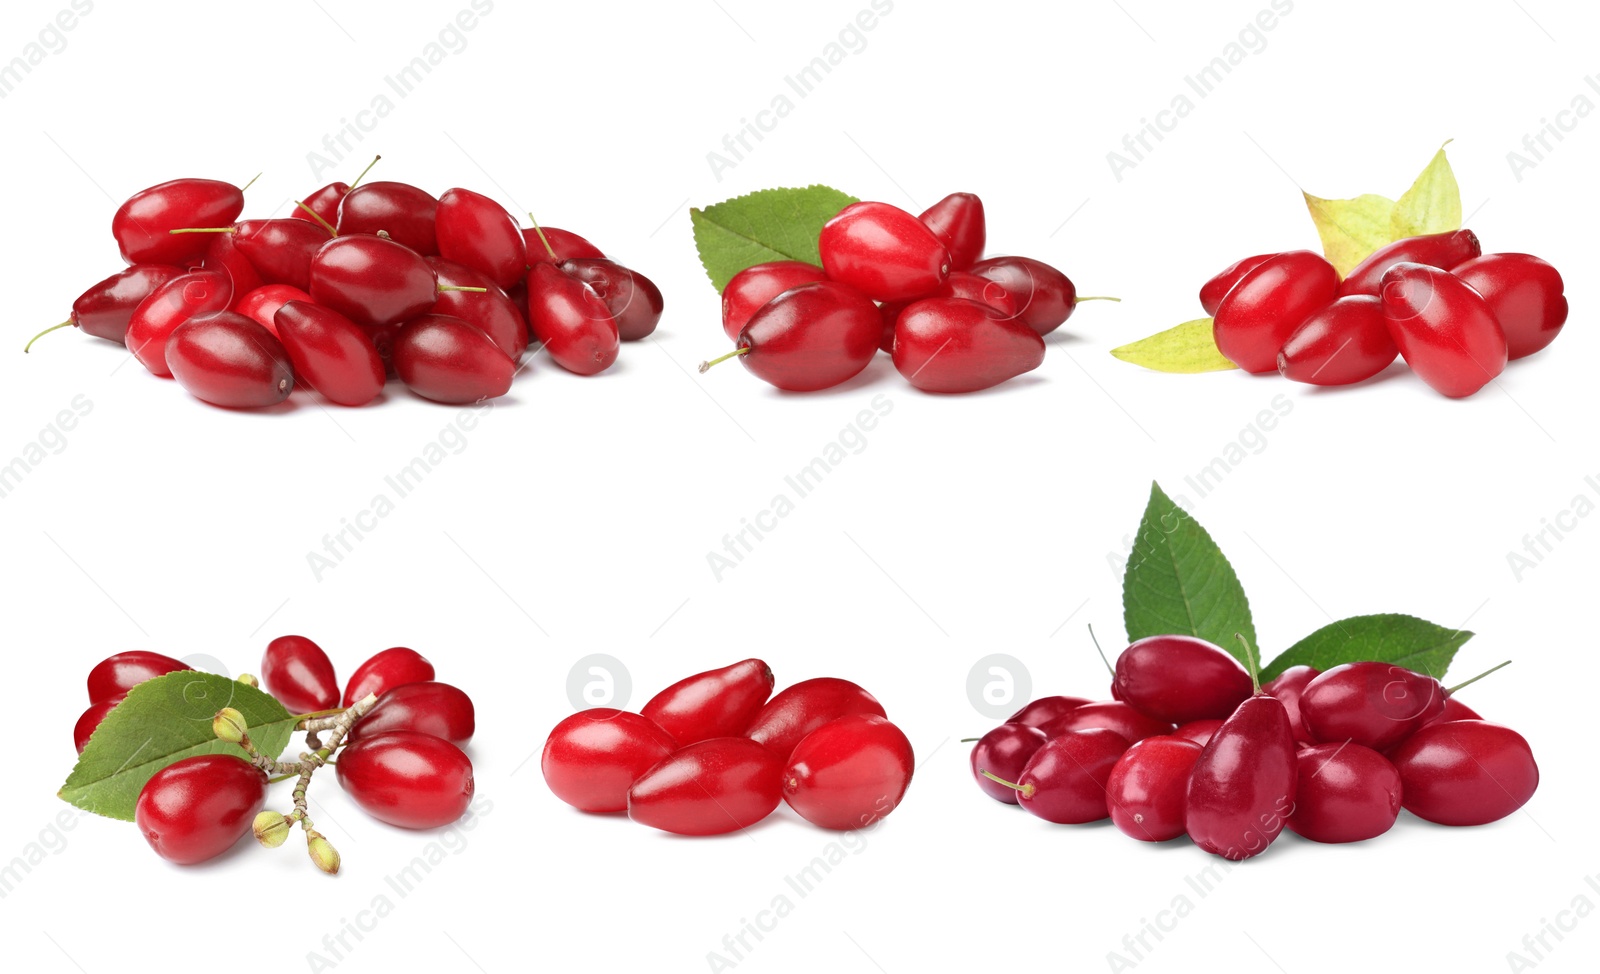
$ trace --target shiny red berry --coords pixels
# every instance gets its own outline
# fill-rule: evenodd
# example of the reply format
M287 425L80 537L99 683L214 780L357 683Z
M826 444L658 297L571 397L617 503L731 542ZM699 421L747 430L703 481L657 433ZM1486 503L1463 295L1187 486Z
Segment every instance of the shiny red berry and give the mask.
M407 320L429 311L436 299L437 280L434 272L417 252L393 240L374 236L340 236L329 241L318 250L311 264L309 292L314 302L337 312L368 329ZM367 187L359 187L346 201Z
M765 305L753 315L737 339L737 354L747 370L780 389L802 392L828 388L849 380L864 370L877 352L883 322L876 306L858 291L832 280L792 287Z
M381 821L401 828L424 829L441 827L457 821L466 812L474 793L473 765L462 750L447 740L417 731L397 730L361 738L340 750L336 765L339 784L364 811Z
M178 384L195 397L214 405L231 408L259 408L283 402L294 388L294 370L288 354L277 337L255 321L236 312L221 311L194 317L175 328L168 340L164 358Z
M1568 305L1561 276L1555 268L1539 258L1518 252L1485 255L1452 267L1451 273L1478 292L1484 299L1505 334L1510 360L1523 357L1544 348L1558 335L1568 318Z
M267 777L261 770L240 758L229 754L209 754L186 758L167 766L150 778L141 790L135 806L135 822L148 843L163 858L178 864L192 864L211 859L227 851L251 829L252 821L265 802Z
M822 265L831 280L847 285L877 301L909 300L934 290L953 267L948 249L920 219L896 206L879 202L857 202L846 207L824 225L818 241Z
M1279 352L1277 366L1280 373L1291 380L1323 386L1338 386L1358 383L1379 374L1396 359L1398 350L1391 336L1380 298L1368 295L1354 295L1340 298L1309 317L1292 334Z
M669 734L649 720L636 714L608 708L595 708L575 713L559 722L546 739L541 758L541 771L548 786L558 798L579 810L594 813L626 811L629 789L636 780L678 748Z
M110 276L87 289L74 301L69 321L86 334L123 344L132 314L139 304L159 287L186 272L184 268L171 265L137 264Z
M1306 684L1299 697L1299 708L1305 731L1313 741L1327 743L1350 741L1384 752L1413 734L1416 730L1443 710L1447 698L1443 687L1432 678L1390 663L1367 661L1338 665L1318 675Z
M170 377L172 372L166 360L167 342L174 330L190 318L227 309L233 297L233 284L226 273L214 270L201 270L178 275L157 288L138 305L130 317L125 335L125 344L134 357L153 374L162 377Z
M959 298L936 298L916 301L901 311L897 319L892 355L893 365L912 386L930 393L965 393L987 389L1039 367L1046 351L1043 338L1025 323L991 306Z
M243 210L244 202L242 191L232 184L212 179L182 178L162 183L134 194L117 209L112 222L112 231L124 259L128 264L149 263L187 265L204 254L211 241L203 234L171 234L170 230L194 227L217 227L231 224Z
M434 270L440 285L447 288L482 287L485 291L443 289L438 295L431 313L456 317L482 330L501 351L515 361L520 359L529 342L529 331L523 311L491 279L477 271L441 257L430 257L425 260Z
M459 318L441 314L426 314L407 321L394 339L392 358L396 371L409 389L425 398L444 403L472 403L501 396L508 392L516 372L516 364L486 333Z
M74 726L74 742L77 752L82 753L94 732L105 717L121 700L110 700L91 704L80 716Z
M349 191L340 202L336 227L340 236L386 234L390 239L422 256L439 254L436 230L437 199L419 188L408 184L390 181L377 181L360 185Z
M741 736L745 733L770 696L775 682L770 666L758 659L748 659L737 663L689 676L658 692L640 710L640 714L663 729L681 746L712 738Z
M340 703L340 692L333 664L327 655L315 642L302 636L290 635L273 639L266 648L261 663L260 676L263 688L294 714L304 714L333 709Z
M1010 295L1021 320L1041 336L1049 334L1066 321L1074 311L1077 301L1075 285L1065 274L1050 264L1031 258L1016 256L1000 256L979 261L970 268L970 273L996 283Z
M291 300L280 307L274 317L276 330L297 375L303 383L328 401L339 405L360 406L374 399L382 392L387 373L374 341L364 329L338 312L307 301Z
M1108 818L1106 787L1110 772L1129 745L1127 740L1110 729L1096 728L1063 733L1054 737L1036 752L1015 781L1018 803L1031 813L1047 821L1060 824L1080 824Z
M816 678L795 684L771 697L749 723L744 735L765 745L786 761L798 743L813 731L838 718L854 714L886 715L882 705L865 689L850 681L834 678Z
M1408 365L1430 386L1447 397L1460 398L1475 393L1502 372L1508 359L1507 338L1489 305L1479 293L1447 271L1415 263L1396 264L1383 278L1382 294L1383 309L1391 335Z
M803 818L819 827L846 831L870 826L892 812L902 800L913 775L915 759L911 743L900 729L883 717L872 714L856 714L831 721L806 736L792 752L784 769L782 783L784 800Z
M1096 701L1074 708L1059 717L1039 726L1048 736L1054 737L1066 732L1090 729L1110 729L1130 743L1154 736L1171 734L1174 729L1173 724L1142 713L1128 704L1120 701Z
M91 703L115 702L124 697L134 686L169 672L192 669L187 664L167 656L149 651L127 651L110 656L98 663L88 674L87 682L88 696Z
M513 286L526 275L528 266L526 244L516 221L495 200L470 190L452 187L438 199L435 221L438 252L440 256L474 269L490 278L499 288Z
M1184 835L1187 788L1191 772L1202 752L1202 746L1194 741L1175 736L1157 736L1138 741L1120 756L1107 779L1107 805L1112 822L1125 834L1141 841L1162 842Z
M982 258L986 240L986 222L982 201L976 194L960 192L948 195L920 214L919 218L947 248L950 254L952 271L966 270Z
M605 258L582 258L563 261L559 266L562 272L583 282L603 301L615 320L621 341L639 341L653 333L663 313L664 301L659 288L645 275Z
M1038 698L1025 705L1007 719L1007 723L1016 723L1036 727L1041 727L1077 708L1094 701L1081 697L1056 695Z
M434 666L412 648L394 647L379 652L361 664L352 675L346 686L341 705L347 708L370 694L381 695L396 687L411 683L431 681L435 675Z
M556 265L542 262L533 266L528 275L528 322L531 334L559 366L580 375L593 375L608 369L615 361L619 353L620 332L615 318L606 303L583 281L561 272Z
M1219 272L1204 284L1198 294L1202 306L1208 316L1214 316L1223 299L1251 271L1266 261L1278 255L1274 252L1243 258Z
M1297 783L1298 766L1293 734L1282 702L1268 695L1259 693L1238 706L1210 738L1196 762L1189 779L1185 810L1185 827L1197 846L1235 862L1261 854L1279 836L1292 809Z
M1127 647L1115 660L1114 696L1145 715L1174 725L1201 719L1225 719L1254 691L1250 675L1235 658L1216 645L1197 637L1178 635L1156 635L1137 640Z
M764 262L747 268L733 276L722 292L722 328L729 339L737 341L741 332L754 314L779 294L801 285L827 280L826 272L819 266L799 261L785 261Z
M352 727L347 739L352 742L393 730L409 730L441 738L463 749L475 734L475 708L469 696L460 689L445 683L429 681L402 685L388 691L379 697L376 705Z
M1381 835L1392 827L1401 808L1402 783L1399 771L1384 755L1358 744L1347 742L1314 745L1298 751L1298 780L1293 811L1287 819L1287 828L1303 837L1317 842L1334 843L1361 841Z
M781 760L765 746L746 738L724 737L701 741L675 751L639 777L628 790L627 806L629 817L635 822L680 835L711 835L732 832L754 825L773 811L781 800L780 783L784 769Z
M1480 240L1472 230L1462 230L1405 238L1380 248L1352 269L1340 286L1339 295L1379 295L1383 278L1391 268L1400 263L1417 263L1447 270L1479 256L1481 252Z
M970 754L969 767L981 791L990 797L1001 802L1014 805L1019 803L1017 791L990 778L984 771L1008 782L1016 782L1029 761L1037 751L1050 740L1045 733L1036 727L1020 723L1005 723L991 730L978 740Z
M1276 371L1279 353L1296 330L1313 314L1334 301L1340 283L1336 270L1321 255L1305 250L1278 254L1251 269L1227 294L1219 304L1213 320L1213 335L1219 352L1242 369L1252 373Z
M1422 818L1439 824L1460 826L1485 824L1504 818L1522 807L1531 797L1539 784L1539 771L1527 741L1513 729L1485 721L1463 720L1424 726L1389 755L1401 775L1403 807Z

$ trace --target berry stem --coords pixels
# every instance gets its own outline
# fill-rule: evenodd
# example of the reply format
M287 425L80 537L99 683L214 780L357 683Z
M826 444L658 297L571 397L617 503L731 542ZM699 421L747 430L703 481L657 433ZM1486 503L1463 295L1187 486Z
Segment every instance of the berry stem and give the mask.
M255 176L242 187L240 189L241 193L248 190L263 174L263 172L258 172Z
M302 201L297 200L295 205L310 215L312 219L323 227L333 236L337 236L337 231L335 227L318 214Z
M1110 301L1120 303L1121 299L1119 297L1107 296L1080 296L1075 298L1074 304L1089 301Z
M1091 623L1088 628L1091 639L1103 663L1114 679L1116 676L1116 671L1105 655L1101 647L1096 638Z
M26 353L30 350L32 345L41 337L54 331L70 326L75 323L70 319L61 323L45 329L31 338L25 346L24 351Z
M169 230L169 234L202 233L237 233L237 227L217 227L215 228L181 228Z
M959 740L960 743L967 743L976 742L982 739L980 738L964 738Z
M548 240L533 213L530 211L528 215L535 231L553 261L558 260L558 257Z
M1260 695L1261 687L1255 655L1249 641L1240 633L1235 632L1235 636L1244 648L1247 666L1252 681L1253 695Z
M1032 798L1036 790L1033 784L1020 785L1001 778L985 770L980 769L979 773L985 777L1017 792L1023 797Z
M1486 677L1510 664L1512 660L1507 660L1461 683L1446 689L1446 695L1452 695L1461 689Z
M744 346L710 360L701 362L698 368L698 372L703 374L712 367L724 361L737 356L742 356L750 352L750 346Z
M477 293L486 293L488 289L485 287L461 286L442 284L437 286L437 290L441 292L448 291L457 291Z
M352 190L356 187L381 158L381 154L374 156L374 158L348 186Z

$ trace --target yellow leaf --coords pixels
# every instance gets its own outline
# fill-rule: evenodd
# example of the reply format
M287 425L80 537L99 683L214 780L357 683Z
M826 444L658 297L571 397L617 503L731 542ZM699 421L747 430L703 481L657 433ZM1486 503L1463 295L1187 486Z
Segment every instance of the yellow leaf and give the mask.
M1447 232L1460 229L1463 219L1459 187L1451 166L1446 157L1445 148L1441 147L1411 187L1395 205L1392 216L1391 237L1396 240L1419 235Z
M1368 194L1351 199L1329 200L1302 193L1323 244L1324 255L1343 277L1373 251L1392 241L1393 216L1396 204L1385 197Z
M1173 373L1194 373L1229 370L1238 368L1217 350L1213 335L1213 318L1203 318L1187 322L1130 344L1113 349L1110 354L1120 359L1155 371Z

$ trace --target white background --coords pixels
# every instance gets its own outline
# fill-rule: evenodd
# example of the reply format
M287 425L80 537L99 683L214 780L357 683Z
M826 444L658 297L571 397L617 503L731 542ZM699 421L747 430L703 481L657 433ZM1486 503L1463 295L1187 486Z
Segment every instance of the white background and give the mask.
M719 181L705 159L865 8L868 0L527 6L500 0L406 99L383 81L435 40L466 3L119 4L101 0L0 103L6 161L6 349L0 358L0 462L45 437L57 447L2 499L11 756L0 823L0 863L45 837L51 849L0 900L9 964L28 970L698 970L834 838L784 812L746 835L691 842L568 810L543 789L535 752L568 703L568 670L590 652L615 655L631 672L633 706L681 675L758 654L787 682L834 674L870 687L912 738L922 763L905 804L738 963L738 971L1092 970L1182 894L1193 902L1139 971L1507 970L1507 953L1595 888L1592 613L1600 519L1589 518L1518 581L1506 554L1594 488L1595 232L1600 120L1582 117L1543 161L1516 179L1505 156L1591 87L1596 15L1579 3L1297 3L1210 96L1199 100L1182 81L1234 42L1267 2L966 5L899 0L840 66ZM990 652L1021 659L1037 693L1106 691L1083 624L1120 641L1120 582L1109 563L1136 524L1153 478L1187 497L1245 580L1269 655L1337 616L1397 610L1477 631L1451 675L1518 661L1462 698L1529 737L1545 777L1526 813L1474 831L1430 827L1407 817L1381 841L1321 848L1289 836L1199 897L1185 880L1217 862L1182 842L1150 848L1105 827L1053 828L982 797L967 777L964 744L991 724L968 702L967 671ZM660 283L669 307L659 332L599 378L577 378L538 358L451 456L319 582L306 560L458 415L399 390L371 409L327 410L300 394L278 415L225 413L149 376L115 347L66 330L19 354L27 335L63 318L78 291L121 266L107 227L117 201L175 175L249 179L247 215L286 214L291 198L356 172L380 150L379 178L473 188L588 237ZM184 870L157 860L130 826L86 816L52 836L86 670L109 652L144 647L252 671L267 640L290 631L321 640L343 673L393 643L418 647L478 702L477 792L491 804L470 832L421 836L369 821L327 781L314 788L319 824L345 855L343 876L322 878L294 844ZM907 388L882 357L860 379L822 395L782 396L731 364L699 377L692 365L725 347L715 295L695 259L687 210L757 188L813 182L919 210L954 189L983 195L993 251L1032 254L1065 268L1084 292L1125 298L1080 308L1035 374L986 395L936 399ZM1153 375L1111 359L1107 349L1200 314L1193 294L1211 272L1245 254L1317 244L1298 195L1398 194L1448 138L1467 211L1488 249L1535 251L1566 271L1574 319L1556 344L1468 402L1445 401L1400 370L1362 388L1325 392L1234 374ZM880 395L893 409L824 483L719 582L705 560ZM1145 161L1116 180L1105 156L1182 92L1197 104ZM64 3L20 0L0 13L0 60L21 54ZM306 156L385 92L394 105L330 171L314 173ZM1600 917L1577 918L1538 970L1594 970ZM433 842L455 850L402 900L384 882ZM1256 447L1207 497L1183 483L1242 438ZM61 442L45 429L80 394L93 409ZM1292 409L1262 440L1248 429L1279 394ZM370 929L336 958L319 941L358 921Z

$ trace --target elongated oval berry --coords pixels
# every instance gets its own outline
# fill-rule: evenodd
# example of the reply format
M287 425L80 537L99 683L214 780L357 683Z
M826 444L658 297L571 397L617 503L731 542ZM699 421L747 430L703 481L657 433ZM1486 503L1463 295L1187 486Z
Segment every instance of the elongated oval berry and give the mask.
M1379 297L1361 294L1342 297L1309 317L1287 341L1278 356L1278 370L1285 377L1296 381L1325 386L1341 386L1363 381L1380 373L1394 361L1398 354Z
M843 283L877 301L910 300L935 289L953 267L948 249L921 220L896 206L879 202L857 202L846 207L824 225L818 243L824 269L831 280Z
M1208 316L1214 316L1223 299L1251 271L1266 261L1278 255L1277 252L1246 257L1223 269L1205 283L1198 294L1203 308Z
M461 690L446 683L428 681L404 684L387 691L379 697L376 705L352 727L347 739L352 742L368 737L396 730L409 730L437 737L464 748L475 734L475 708L469 696Z
M939 298L916 301L899 314L896 326L892 358L894 366L915 388L934 393L964 393L987 389L1038 367L1043 362L1045 350L1044 339L1025 323L990 306L958 298Z
M381 696L389 690L411 683L433 681L435 674L434 667L428 660L412 649L404 647L393 647L375 654L360 665L349 679L342 700L342 706L347 708L370 694Z
M278 310L291 301L311 303L310 295L303 290L282 284L264 285L249 292L234 303L231 309L252 319L279 337L275 317Z
M959 192L950 194L920 214L919 218L947 248L950 254L952 271L965 270L982 259L986 238L986 221L982 201L976 194Z
M384 387L386 372L376 347L366 331L339 313L312 303L290 301L279 309L275 316L277 332L300 379L313 390L332 403L349 406L361 406L377 397Z
M1049 822L1060 824L1081 824L1105 819L1109 815L1106 787L1111 770L1130 743L1120 735L1103 727L1064 732L1053 737L1032 756L1015 784L1019 804L1031 813Z
M173 265L151 264L136 264L98 282L83 292L72 304L71 322L86 334L123 345L131 317L138 306L156 290L169 281L186 273L185 269Z
M633 821L682 836L723 834L752 826L771 813L781 800L782 761L764 746L744 737L704 740L677 750L640 776L628 790L627 810Z
M737 339L738 349L748 350L740 356L745 368L768 383L788 391L815 391L843 383L863 371L876 353L883 323L876 305L858 291L831 280L793 287L767 303L753 315Z
M300 201L305 208L296 205L290 213L291 218L305 221L316 222L312 213L330 225L336 225L338 218L338 208L341 201L351 190L351 185L339 180L321 187Z
M661 727L682 746L710 738L731 737L745 734L771 694L775 681L771 668L760 659L748 659L737 663L689 676L660 691L641 708L640 713Z
M1173 724L1142 713L1123 701L1096 701L1072 708L1061 716L1040 725L1040 729L1052 738L1066 732L1090 729L1110 729L1131 744L1149 737L1171 734L1175 728Z
M407 387L424 398L445 403L471 403L501 396L509 391L517 366L483 331L458 318L437 314L426 314L408 321L395 339L393 359L396 370Z
M1502 372L1509 357L1506 337L1491 309L1479 293L1447 271L1415 263L1396 264L1383 278L1382 293L1383 309L1391 335L1408 365L1431 387L1450 398L1461 398L1475 393Z
M1244 370L1255 374L1276 370L1279 355L1286 342L1310 316L1333 302L1339 286L1338 274L1331 264L1315 252L1301 250L1278 254L1252 269L1224 296L1214 316L1213 333L1219 352Z
M1202 752L1202 744L1175 736L1155 736L1135 743L1118 758L1107 779L1107 806L1113 823L1125 834L1140 841L1163 842L1184 835L1187 788L1191 773Z
M1292 809L1298 778L1298 764L1292 731L1282 702L1262 693L1245 701L1213 734L1195 764L1190 777L1186 800L1185 827L1195 844L1206 851L1236 862L1260 854L1279 836Z
M182 178L158 184L134 194L117 209L112 219L112 231L124 259L128 264L149 263L187 265L204 254L211 242L205 234L172 234L170 230L194 227L217 227L232 224L242 211L244 204L242 191L232 184L212 179Z
M1321 673L1318 669L1305 665L1290 666L1272 680L1262 685L1262 691L1277 698L1284 704L1296 742L1310 742L1312 738L1306 729L1300 709L1300 699L1306 686Z
M544 263L559 264L570 259L603 259L606 255L596 246L578 234L555 227L540 227L522 230L529 265Z
M332 238L326 229L315 223L284 218L243 221L237 224L233 236L234 246L250 262L265 284L284 284L303 290L309 289L311 263L320 248Z
M231 283L232 301L226 310L236 310L236 304L246 294L264 285L261 275L236 245L234 233L214 233L205 235L211 237L211 242L199 264L200 269L219 271L225 274Z
M477 270L502 288L514 285L526 275L528 265L526 244L515 219L493 200L471 190L451 188L438 199L435 221L437 244L440 256Z
M390 239L422 256L439 254L436 231L437 199L414 185L393 181L376 181L362 184L349 191L340 201L336 226L339 236L387 234Z
M263 688L294 714L307 714L336 708L340 700L340 690L333 664L325 652L313 641L303 636L289 635L273 639L264 651L260 673Z
M90 703L114 702L123 698L134 686L169 672L192 669L187 664L162 654L148 651L127 651L107 657L91 669L86 681Z
M440 827L458 821L470 805L475 787L471 761L461 749L439 737L413 731L399 730L365 737L341 749L336 766L338 783L363 810L381 821L401 828L424 829Z
M663 296L654 283L643 274L603 257L564 260L559 266L562 272L585 283L605 304L616 322L621 341L640 341L653 333L662 315L664 307Z
M1437 680L1390 663L1365 661L1334 666L1307 682L1299 697L1299 709L1306 733L1314 742L1331 743L1350 741L1383 752L1405 739L1444 709L1447 694Z
M786 260L762 263L746 268L733 276L722 292L722 320L723 328L729 339L737 341L741 332L754 314L778 295L800 285L827 280L826 272L820 267L806 262Z
M813 731L838 718L854 714L873 714L886 717L884 709L872 694L851 681L834 678L815 678L792 685L768 699L749 723L744 735L765 745L786 761L800 741Z
M901 802L912 778L915 765L914 751L904 732L883 717L872 714L856 714L832 720L805 737L790 756L782 775L783 798L805 820L824 829L850 830L868 827L892 812Z
M1019 723L1005 723L991 730L978 740L970 754L969 766L975 780L982 791L991 798L1007 804L1019 804L1018 791L987 776L987 772L1005 781L1017 782L1031 757L1050 740L1038 727Z
M1041 727L1075 709L1094 701L1081 697L1056 695L1037 698L1025 705L1006 719L1008 723L1014 723L1037 727Z
M1529 800L1539 784L1539 771L1527 741L1513 729L1482 720L1462 720L1425 726L1389 755L1400 774L1403 807L1425 820L1445 825L1466 826L1487 824L1512 814Z
M561 272L555 264L537 263L528 274L528 323L531 332L558 365L579 375L594 375L610 367L617 358L620 339L618 325L609 308L586 283Z
M173 374L166 360L167 342L174 330L190 318L227 309L233 296L231 280L226 273L214 270L201 270L182 274L157 287L130 315L125 336L125 344L136 359L153 374L162 377L169 377Z
M179 385L195 397L211 404L229 408L256 408L274 405L287 399L294 386L294 372L288 355L278 338L255 321L237 313L224 311L191 318L175 329L169 337L165 353L166 361Z
M1021 307L1012 293L995 281L966 271L953 271L940 286L926 297L933 298L958 298L973 301L992 308L1006 318L1018 318L1021 314Z
M74 725L74 742L77 752L82 754L94 732L105 717L121 700L109 700L91 704L80 716Z
M309 292L315 303L336 311L360 325L370 328L407 320L428 311L435 301L438 288L435 273L418 253L393 240L365 235L334 238L318 249L311 266Z
M529 332L523 313L489 277L471 268L440 257L430 257L425 260L434 271L440 285L447 288L440 291L430 312L459 318L485 332L499 349L515 361L520 359L528 344ZM460 287L483 287L483 292L447 289Z
M1225 719L1252 694L1252 681L1246 669L1222 648L1197 637L1178 635L1157 635L1134 641L1115 659L1114 696L1145 715L1176 725L1200 719Z
M227 851L250 830L254 818L266 801L267 777L260 769L231 754L210 754L185 758L160 770L145 783L136 801L135 820L140 832L158 855L177 864L193 864L211 859Z
M1488 254L1454 266L1450 272L1478 292L1484 299L1505 334L1510 360L1523 357L1546 347L1559 333L1568 318L1568 305L1561 276L1553 266L1534 256L1517 253Z
M621 812L627 809L629 789L638 778L678 749L675 741L655 723L639 715L609 708L595 708L575 713L559 722L548 737L541 756L541 769L547 785L558 798L581 811L593 813Z
M1383 278L1391 268L1400 263L1417 263L1447 270L1481 255L1481 243L1473 230L1463 230L1405 238L1378 249L1354 268L1340 286L1340 296L1360 294L1379 296Z
M1066 321L1074 311L1077 301L1075 285L1064 273L1047 263L1031 258L1016 256L1000 256L979 261L970 268L971 273L997 283L1010 294L1022 321L1042 336L1050 333Z
M1313 841L1331 843L1362 841L1381 835L1393 826L1402 804L1402 781L1399 771L1384 755L1358 744L1348 742L1319 744L1300 750L1297 757L1298 769L1294 809L1285 823L1291 831Z

